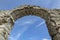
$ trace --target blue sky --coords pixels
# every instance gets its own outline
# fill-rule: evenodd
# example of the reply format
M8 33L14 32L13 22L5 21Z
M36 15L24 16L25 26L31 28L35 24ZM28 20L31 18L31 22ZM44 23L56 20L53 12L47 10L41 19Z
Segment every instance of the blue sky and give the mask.
M45 20L39 17L35 16L25 16L21 18L16 21L13 29L10 36L9 40L50 40L51 39L48 32L47 27L45 23Z
M13 29L10 34L9 40L50 40L51 39L48 32L45 22L46 21L41 18L36 16L26 16L24 17L23 17L19 19L16 21ZM60 0L0 0L0 10L10 10L21 5L27 5L25 4L29 5L33 5L40 6L45 8L52 9L57 8L58 9L59 8L60 10Z
M23 4L25 4L36 5L46 8L60 8L60 0L0 0L0 10L4 10L2 9L6 10L10 9L9 10L19 6Z

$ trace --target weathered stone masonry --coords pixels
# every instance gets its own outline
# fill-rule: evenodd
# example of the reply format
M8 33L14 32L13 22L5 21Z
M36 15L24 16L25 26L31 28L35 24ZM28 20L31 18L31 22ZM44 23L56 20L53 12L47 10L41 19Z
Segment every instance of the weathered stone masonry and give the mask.
M20 18L24 16L30 15L34 16L32 15L38 16L44 19L45 19L48 30L49 33L52 39L53 40L60 40L60 10L58 9L49 10L44 8L42 8L38 6L24 5L26 6L22 6L12 10L0 10L0 40L8 40L8 38L9 34L13 27L15 21Z

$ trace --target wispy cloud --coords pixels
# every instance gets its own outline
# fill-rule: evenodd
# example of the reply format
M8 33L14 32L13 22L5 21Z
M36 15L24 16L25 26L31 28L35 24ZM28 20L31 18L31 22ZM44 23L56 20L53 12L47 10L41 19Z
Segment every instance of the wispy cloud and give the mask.
M12 34L9 38L9 40L18 40L21 36L29 27L25 26L22 30L17 32L17 35L13 36Z
M16 36L11 36L10 35L9 40L18 40L21 35L19 32Z
M45 21L42 22L35 26L38 27L39 27L45 23Z
M50 40L52 39L44 38L41 40Z
M38 40L40 39L37 37L29 37L29 40ZM50 40L52 39L46 38L41 38L40 40Z
M32 24L36 22L38 20L32 19L34 20L30 20L22 21L18 22L20 21L16 22L16 23L20 25Z
M9 39L10 40L16 40L14 37L10 36Z

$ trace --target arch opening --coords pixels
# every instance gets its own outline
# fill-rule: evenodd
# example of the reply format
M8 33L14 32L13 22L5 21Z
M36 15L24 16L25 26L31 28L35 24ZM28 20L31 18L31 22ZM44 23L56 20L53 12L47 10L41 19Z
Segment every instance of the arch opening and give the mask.
M17 20L16 21L13 29L11 33L11 36L9 37L13 36L12 37L14 40L16 37L16 40L18 39L19 40L23 40L24 37L24 40L35 40L33 39L37 40L38 39L39 40L43 40L45 37L45 39L49 39L50 40L50 38L47 27L46 28L45 20L42 18L38 16L34 16L30 15L28 16L24 16L20 18ZM17 38L17 35L19 35L19 37ZM19 34L21 33L21 37ZM10 39L11 40L13 40L11 38ZM32 39L30 39L31 37ZM44 35L45 35L45 36L44 37Z

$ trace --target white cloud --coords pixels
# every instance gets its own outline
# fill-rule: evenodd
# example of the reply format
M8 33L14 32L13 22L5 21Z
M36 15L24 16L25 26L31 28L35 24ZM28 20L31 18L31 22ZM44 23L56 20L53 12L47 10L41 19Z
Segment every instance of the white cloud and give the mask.
M10 36L9 39L10 40L16 40L14 37Z
M11 36L10 35L9 40L18 40L19 36L20 38L20 32L19 35L18 33L16 37Z
M21 36L29 27L25 26L27 27L24 27L20 32L20 30L15 34L18 34L13 36L12 34L9 38L9 40L18 40Z
M16 22L19 26L20 25L32 24L38 20L32 19L34 20L30 20L22 21L18 22L20 21Z
M45 38L44 38L43 40L49 40Z
M44 38L42 39L45 40L50 40L52 39Z
M41 25L45 23L45 21L44 21L40 23L35 27L40 27Z

